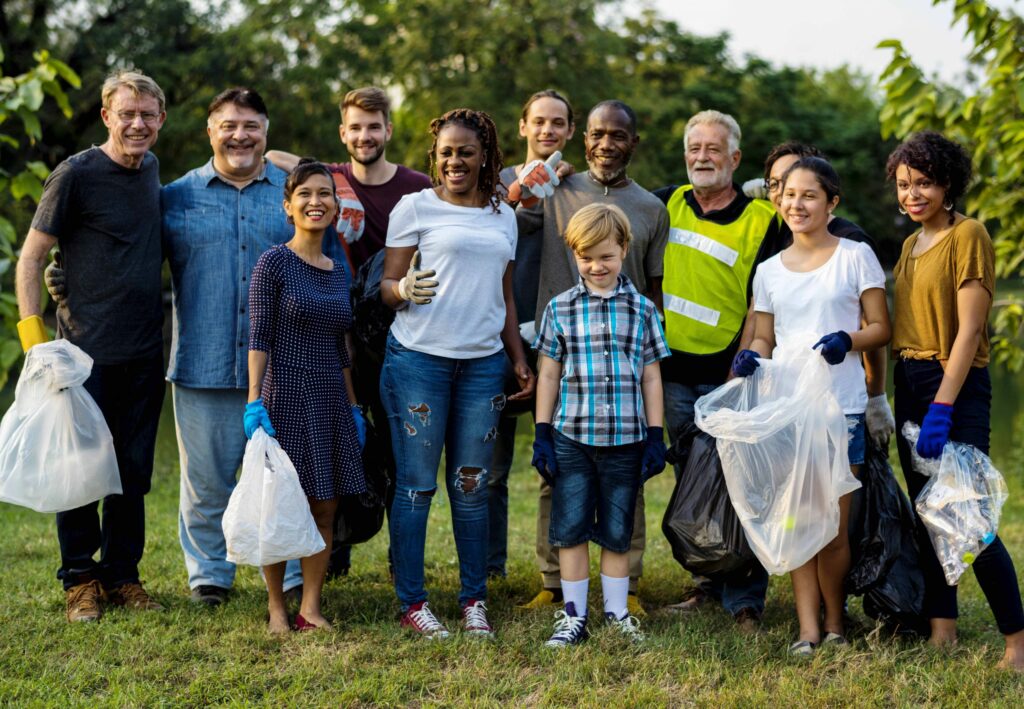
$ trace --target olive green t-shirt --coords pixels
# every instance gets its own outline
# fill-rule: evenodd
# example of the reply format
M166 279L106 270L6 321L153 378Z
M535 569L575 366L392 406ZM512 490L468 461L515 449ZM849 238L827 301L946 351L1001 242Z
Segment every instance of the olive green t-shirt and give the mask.
M892 348L894 355L915 359L930 359L947 360L959 327L957 312L957 291L966 281L978 279L991 296L994 292L994 248L990 237L983 224L973 219L965 219L924 253L914 258L912 253L920 232L915 232L904 242L900 258L894 270L895 286ZM988 365L990 346L988 333L985 327L972 366L981 367Z

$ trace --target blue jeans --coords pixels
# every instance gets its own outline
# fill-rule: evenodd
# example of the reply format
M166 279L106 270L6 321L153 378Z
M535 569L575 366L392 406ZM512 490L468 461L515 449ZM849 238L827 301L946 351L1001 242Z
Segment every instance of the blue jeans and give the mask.
M57 574L65 589L97 578L108 589L139 581L139 563L143 555L145 539L145 517L144 496L150 490L157 430L165 389L162 355L115 365L95 365L83 386L99 407L111 432L123 492L103 498L101 513L99 501L56 514L56 524L61 556L61 566ZM100 557L98 562L93 558L98 550Z
M859 465L863 465L865 461L866 445L866 416L863 414L849 414L845 416L848 430L848 458L850 466Z
M907 420L920 424L941 383L944 371L938 361L899 360L894 371L896 435L899 456L910 498L915 501L929 478L916 472L913 467L910 446L902 434L902 427ZM996 536L995 540L978 555L972 566L979 585L990 605L1001 633L1008 635L1024 629L1024 610L1013 562L1000 537ZM954 404L953 421L949 439L972 445L987 454L989 449L991 385L988 369L971 367ZM954 619L958 617L957 586L948 586L924 524L918 518L917 535L921 566L925 581L924 607L925 615L930 618Z
M554 430L554 445L558 471L552 491L552 506L548 540L553 547L568 548L592 541L604 549L619 553L629 552L634 523L634 510L640 485L640 467L643 450L642 443L604 447L581 444Z
M495 441L491 471L488 482L488 537L487 574L504 577L506 573L508 525L508 478L513 462L518 416L503 416L499 420L497 437Z
M381 398L388 415L396 464L396 491L389 521L394 564L396 593L403 609L427 599L424 583L424 555L428 514L437 484L437 472L443 447L446 454L445 476L460 567L460 603L485 599L488 528L488 478L499 417L505 402L503 391L504 352L473 359L455 359L436 356L405 348L390 335L380 383Z
M228 589L232 587L235 575L235 564L226 560L226 547L222 527L222 517L235 484L247 441L242 426L242 415L247 399L247 391L240 389L199 389L172 384L172 396L180 464L179 537L184 555L190 588L207 585ZM287 563L283 588L287 590L303 584L299 560L292 560Z
M755 558L749 571L720 576L706 577L694 576L694 581L701 590L720 601L725 610L733 614L744 608L751 608L759 614L763 612L768 584L769 575ZM662 383L664 391L665 417L671 441L675 441L677 433L684 424L694 420L694 403L699 397L716 389L718 385L710 384L686 385L667 381ZM686 462L674 465L678 482Z

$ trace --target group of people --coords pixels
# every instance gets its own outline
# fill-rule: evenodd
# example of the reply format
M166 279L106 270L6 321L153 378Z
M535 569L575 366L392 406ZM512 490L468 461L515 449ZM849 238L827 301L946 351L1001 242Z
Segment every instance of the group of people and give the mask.
M689 118L683 137L687 183L648 192L627 171L640 140L636 114L622 101L601 101L586 115L584 171L559 159L577 127L570 102L554 90L531 95L518 126L527 148L524 163L505 167L494 123L484 112L456 108L431 122L430 176L386 160L392 129L388 96L372 86L351 91L342 99L340 134L351 160L329 164L266 149L270 113L257 91L233 87L208 106L211 160L161 189L153 147L166 117L163 92L138 71L120 71L104 83L101 113L109 138L59 164L48 180L16 269L20 332L25 350L47 338L40 314L39 281L51 249L59 244L62 263L47 269L46 282L57 301L57 331L95 360L86 388L103 411L115 443L124 494L56 516L68 621L97 620L105 602L158 611L139 579L157 421L163 398L161 267L166 257L172 274L174 323L169 368L181 469L179 532L193 601L213 606L226 602L234 577L220 524L247 441L258 427L275 436L294 464L326 548L312 557L264 568L271 632L329 628L319 600L328 573L348 573L349 549L331 542L338 499L367 490L362 461L368 417L377 428L395 484L388 507L389 557L403 627L430 639L450 634L428 604L424 578L426 531L442 450L460 572L461 625L468 635L494 636L486 605L488 578L506 574L508 486L517 422L529 411L535 420L534 463L541 477L536 550L543 586L526 608L561 606L548 647L573 646L588 637L589 542L600 545L604 621L640 642L638 590L646 541L643 482L664 469L666 446L694 416L694 402L730 379L754 374L761 360L812 345L832 368L834 393L848 420L850 472L857 476L868 435L882 445L905 420L921 424L917 453L935 458L949 439L988 449L990 400L988 320L994 287L994 250L983 225L955 210L970 180L970 162L962 148L937 133L918 133L894 150L886 167L903 213L917 224L895 268L895 313L890 323L883 270L864 231L833 214L840 200L840 176L816 148L791 141L772 149L762 179L737 185L741 132L733 117L708 109ZM820 644L845 644L843 579L849 567L848 496L842 497L839 535L792 575L800 633L789 653L810 656ZM1002 664L1024 670L1024 614L1012 560L997 537L973 565L1007 645ZM742 573L703 579L667 611L687 614L719 602L744 631L758 629L769 577L756 561ZM381 353L353 344L350 282L377 263L380 298L395 316ZM956 641L956 587L948 587L922 524L917 525L933 644ZM899 454L911 496L923 487L907 441L897 434ZM897 356L895 418L885 395L886 350ZM294 620L288 617L287 595L302 597Z

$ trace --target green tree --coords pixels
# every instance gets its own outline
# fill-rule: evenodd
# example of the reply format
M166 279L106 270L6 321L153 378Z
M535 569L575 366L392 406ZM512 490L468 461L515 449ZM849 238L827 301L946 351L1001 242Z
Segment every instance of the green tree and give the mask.
M979 0L952 0L954 23L963 21L973 45L969 59L980 73L980 85L968 92L926 77L897 39L884 40L879 47L892 49L893 57L880 79L886 98L880 116L883 136L902 138L917 130L935 129L963 143L972 154L976 178L967 194L967 210L985 223L993 233L999 275L1010 278L1024 273L1024 86L1024 20L1011 10L1000 11ZM1024 306L1015 299L996 300L996 325L998 334L993 343L993 358L1017 371L1024 366ZM937 5L950 0L932 0Z
M19 317L13 288L14 266L16 259L15 246L28 226L26 204L36 205L41 195L43 182L50 172L43 162L26 158L43 135L38 115L48 95L68 119L73 114L62 84L77 88L80 84L78 75L64 63L50 56L46 49L34 53L36 65L22 74L7 77L0 68L0 154L4 167L0 168L0 316L3 322L0 328L0 389L7 382L9 372L20 359L21 353L16 327ZM0 67L4 60L4 47L0 44Z

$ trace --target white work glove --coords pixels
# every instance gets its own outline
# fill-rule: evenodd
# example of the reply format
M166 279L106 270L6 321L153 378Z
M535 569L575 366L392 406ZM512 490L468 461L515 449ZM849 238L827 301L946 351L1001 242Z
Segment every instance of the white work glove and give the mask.
M556 171L562 156L560 151L556 151L545 161L535 160L525 165L519 174L518 178L509 189L508 198L510 202L518 202L528 208L536 205L539 200L549 197L554 193L554 189L561 183Z
M889 438L895 432L895 420L885 393L873 396L869 396L865 413L867 431L874 443L883 450L887 450Z
M421 257L418 249L412 257L406 276L401 279L398 284L397 293L401 299L418 304L425 304L430 303L432 298L437 294L435 289L438 285L438 281L432 279L437 273L433 270L419 270Z
M743 193L748 197L752 199L768 199L768 192L763 178L755 178L744 182L741 187Z

